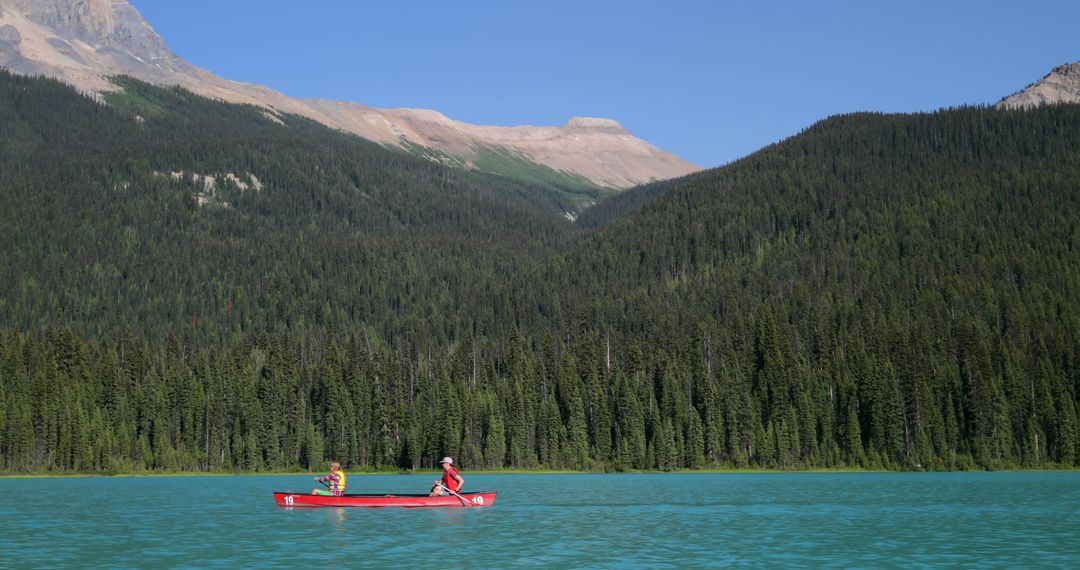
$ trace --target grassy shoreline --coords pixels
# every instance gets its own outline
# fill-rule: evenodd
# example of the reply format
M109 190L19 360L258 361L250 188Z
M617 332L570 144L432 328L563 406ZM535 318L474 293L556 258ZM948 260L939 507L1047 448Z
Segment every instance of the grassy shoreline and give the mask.
M850 468L820 468L791 470L756 468L735 469L717 468L713 469L678 470L674 471L648 470L598 471L524 469L469 469L464 472L473 475L579 475L588 474L603 475L626 474L811 474L836 473L981 473L1004 472L1013 473L1080 472L1080 468L1036 468L964 471L899 471L880 469ZM87 478L110 477L117 478L140 477L231 477L312 476L322 474L317 471L213 472L185 471L132 471L126 472L55 472L0 473L0 479L57 478ZM350 477L378 475L429 475L442 473L437 469L418 469L414 470L345 471Z

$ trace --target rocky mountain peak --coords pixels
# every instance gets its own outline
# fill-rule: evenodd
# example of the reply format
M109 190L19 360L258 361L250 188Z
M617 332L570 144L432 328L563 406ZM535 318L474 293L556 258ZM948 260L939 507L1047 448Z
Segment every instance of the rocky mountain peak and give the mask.
M5 13L9 11L33 23L55 31L64 40L79 40L97 49L108 48L118 50L148 61L168 60L175 57L164 41L127 0L0 0L0 11Z
M1019 92L1003 99L996 106L1000 108L1033 108L1044 104L1065 103L1080 103L1080 61L1055 67L1051 72L1042 79Z
M618 122L607 119L575 117L562 127L502 127L473 125L452 119L436 111L420 109L381 109L320 99L297 100L263 86L227 80L188 63L171 52L165 42L127 0L0 0L0 66L19 73L49 76L65 81L91 95L116 89L109 76L128 75L153 84L182 87L209 98L265 107L277 113L294 113L388 146L408 148L423 147L451 157L460 164L471 165L491 151L547 167L553 172L574 174L601 186L620 189L657 179L674 178L701 168L653 146L627 132Z
M1062 65L1052 70L1052 72L1072 79L1080 81L1080 62L1076 62L1074 63Z
M623 126L615 120L603 118L583 117L572 117L564 126L568 129L599 129L626 132Z

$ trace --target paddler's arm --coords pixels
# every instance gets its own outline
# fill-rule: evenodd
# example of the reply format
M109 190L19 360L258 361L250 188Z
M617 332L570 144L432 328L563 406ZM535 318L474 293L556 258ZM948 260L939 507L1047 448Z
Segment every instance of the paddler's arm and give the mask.
M454 476L458 483L457 490L459 491L463 489L464 482L464 478L459 474L461 473L455 473Z

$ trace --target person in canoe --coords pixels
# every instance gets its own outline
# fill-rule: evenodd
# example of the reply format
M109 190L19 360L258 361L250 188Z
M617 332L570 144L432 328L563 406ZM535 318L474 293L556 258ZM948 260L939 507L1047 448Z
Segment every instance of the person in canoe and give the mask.
M442 479L434 481L430 496L439 496L447 494L447 488L454 493L459 493L464 483L464 479L453 465L453 459L450 457L445 457L441 460L440 464L444 471Z
M331 470L330 474L324 477L318 477L314 480L321 483L327 484L327 488L320 489L320 488L313 489L312 495L335 496L340 496L344 494L346 490L346 476L342 469L340 462L334 461L330 464Z

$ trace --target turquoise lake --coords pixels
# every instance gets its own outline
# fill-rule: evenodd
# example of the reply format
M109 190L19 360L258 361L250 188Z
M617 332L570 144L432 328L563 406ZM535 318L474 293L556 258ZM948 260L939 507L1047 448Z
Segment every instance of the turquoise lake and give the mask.
M482 509L286 509L275 506L272 490L310 491L315 482L303 476L0 479L0 567L183 568L300 567L675 568L770 567L1015 567L1080 568L1080 473L790 474L471 475L465 470L466 490L497 490L496 506ZM349 478L351 492L424 492L435 475L355 476Z

